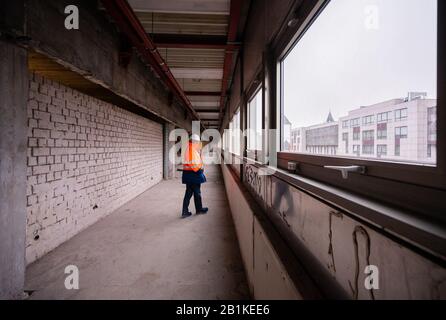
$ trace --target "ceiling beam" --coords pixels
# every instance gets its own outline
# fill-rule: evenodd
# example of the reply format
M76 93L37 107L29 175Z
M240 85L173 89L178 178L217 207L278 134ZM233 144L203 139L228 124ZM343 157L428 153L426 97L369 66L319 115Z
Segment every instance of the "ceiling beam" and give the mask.
M217 109L195 109L197 113L217 113L218 115L219 111L218 109Z
M209 109L196 109L197 114L198 113L202 113L206 114L209 113L207 114L219 113L219 110Z
M226 36L198 35L191 35L169 34L150 34L155 43L157 47L164 48L175 48L198 49L214 49L237 50L240 48L240 44L234 42L228 43Z
M200 91L187 91L184 93L188 96L221 96L221 92L217 91L219 92Z

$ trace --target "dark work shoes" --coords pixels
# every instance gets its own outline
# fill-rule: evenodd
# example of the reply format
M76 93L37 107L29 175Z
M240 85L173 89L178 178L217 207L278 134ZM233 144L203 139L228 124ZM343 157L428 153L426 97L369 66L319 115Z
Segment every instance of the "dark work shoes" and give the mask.
M197 215L207 214L209 210L208 208L202 208L201 210L196 212ZM188 218L188 217L192 216L192 213L190 212L186 212L188 213L183 213L181 217L184 219L184 218Z
M208 213L209 209L207 208L202 208L199 212L198 210L196 214L198 215L200 214L204 214Z
M183 213L182 216L183 220L185 218L191 217L189 216L192 216L192 213L190 212L186 212L188 213Z

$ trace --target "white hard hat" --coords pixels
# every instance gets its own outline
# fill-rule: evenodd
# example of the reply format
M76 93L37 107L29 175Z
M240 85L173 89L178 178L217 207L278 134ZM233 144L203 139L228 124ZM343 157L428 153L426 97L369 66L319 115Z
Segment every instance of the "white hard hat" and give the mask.
M200 136L197 134L192 134L191 139L193 141L197 141L197 142L201 141Z

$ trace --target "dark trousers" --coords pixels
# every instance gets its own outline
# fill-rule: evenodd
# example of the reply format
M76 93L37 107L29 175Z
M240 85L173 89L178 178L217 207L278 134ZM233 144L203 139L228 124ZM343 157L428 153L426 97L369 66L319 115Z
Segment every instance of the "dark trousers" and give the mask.
M189 206L192 196L194 196L194 200L196 211L198 212L202 210L201 186L200 184L186 184L186 190L183 202L183 207L182 214L190 212L189 211Z

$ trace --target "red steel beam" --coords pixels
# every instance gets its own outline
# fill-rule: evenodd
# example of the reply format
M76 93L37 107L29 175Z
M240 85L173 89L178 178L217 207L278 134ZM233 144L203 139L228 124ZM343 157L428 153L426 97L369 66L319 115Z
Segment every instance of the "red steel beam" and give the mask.
M127 37L132 45L138 50L141 55L152 67L158 75L186 107L191 113L195 119L199 119L198 115L195 111L189 100L171 72L169 68L158 51L153 41L148 35L131 7L126 0L101 0L109 15L111 16L121 32Z
M232 50L226 50L225 54L223 75L222 86L220 101L220 118L222 122L222 115L225 102L226 98L226 93L229 87L230 78L233 72L232 68L233 64L234 58L237 54ZM235 43L237 36L237 32L241 14L241 0L231 0L230 9L230 19L228 31L228 36L227 43Z

